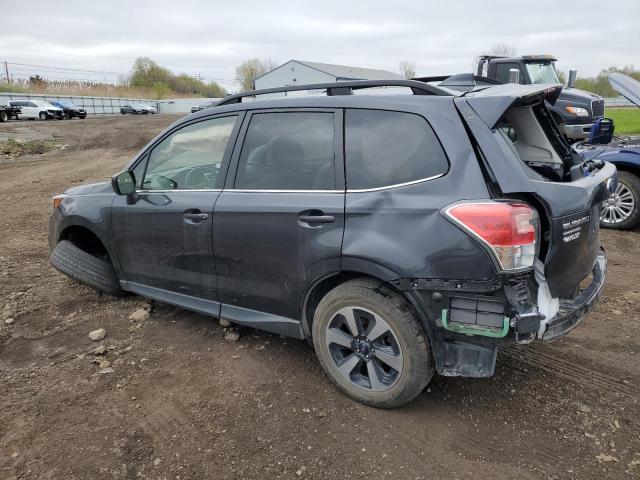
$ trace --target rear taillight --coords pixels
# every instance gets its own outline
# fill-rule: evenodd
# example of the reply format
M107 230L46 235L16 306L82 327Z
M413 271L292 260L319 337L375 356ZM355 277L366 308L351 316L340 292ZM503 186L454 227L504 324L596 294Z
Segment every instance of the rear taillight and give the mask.
M486 245L494 254L502 270L509 271L533 267L537 253L537 241L540 229L538 216L536 211L528 205L521 203L486 201L488 202L477 202L461 203L445 209L445 215L466 231Z

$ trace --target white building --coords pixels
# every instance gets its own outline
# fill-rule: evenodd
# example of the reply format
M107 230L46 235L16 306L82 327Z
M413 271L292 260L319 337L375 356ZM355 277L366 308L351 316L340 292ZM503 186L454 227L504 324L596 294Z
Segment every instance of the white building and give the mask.
M365 68L336 65L296 60L291 60L255 79L255 89L262 89L305 84L335 82L351 80L392 80L405 79L400 75L389 71Z

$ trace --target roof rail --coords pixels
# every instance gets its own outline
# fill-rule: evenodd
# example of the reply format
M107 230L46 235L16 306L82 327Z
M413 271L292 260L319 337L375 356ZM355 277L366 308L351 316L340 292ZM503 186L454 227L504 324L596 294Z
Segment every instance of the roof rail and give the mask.
M414 95L429 95L452 96L451 92L419 81L409 80L360 80L356 81L345 81L280 87L247 91L227 96L216 104L219 106L236 103L241 103L242 98L274 93L281 93L294 91L315 90L326 90L327 96L350 95L356 90L369 88L384 87L404 87L411 88Z

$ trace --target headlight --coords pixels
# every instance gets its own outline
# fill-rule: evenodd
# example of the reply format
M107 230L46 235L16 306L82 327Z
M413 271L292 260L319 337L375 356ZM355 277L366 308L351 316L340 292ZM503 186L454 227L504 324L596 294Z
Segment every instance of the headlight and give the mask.
M567 106L566 109L569 113L578 116L583 116L587 117L589 116L589 112L586 108L570 106Z

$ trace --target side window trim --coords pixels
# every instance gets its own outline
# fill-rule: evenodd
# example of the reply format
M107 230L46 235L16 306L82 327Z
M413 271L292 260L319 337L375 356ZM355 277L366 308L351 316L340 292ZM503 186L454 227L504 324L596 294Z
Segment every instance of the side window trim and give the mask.
M268 193L345 193L344 144L344 109L336 108L325 108L302 107L298 108L284 108L262 109L253 110L248 112L243 120L242 125L238 134L230 161L226 179L222 188L225 191L229 191L247 193L257 193L261 192ZM281 189L274 190L268 189L243 189L235 188L234 185L239 163L241 153L246 137L251 118L255 115L265 113L298 113L296 112L321 113L334 113L334 169L336 177L336 188L328 190L303 190Z
M141 189L137 192L144 193L161 193L186 191L190 192L203 191L210 191L212 192L221 191L228 168L229 163L233 149L238 137L238 133L246 115L244 111L231 112L199 118L196 121L188 122L178 125L159 137L150 145L137 155L139 156L125 169L132 172L141 162L145 162L142 179L146 176L149 158L154 148L155 148L167 138L182 128L206 121L232 116L236 116L237 119L226 146L216 183L213 188L201 189L175 189L167 190L157 189L151 190Z

